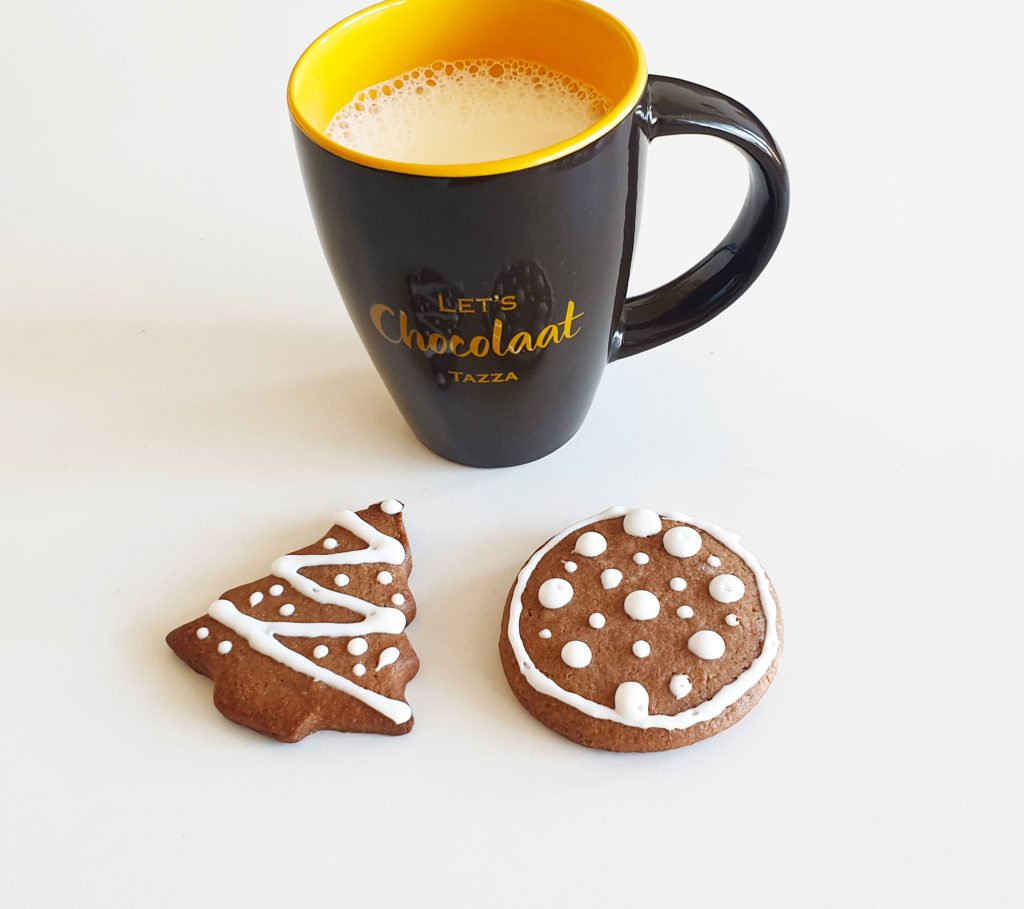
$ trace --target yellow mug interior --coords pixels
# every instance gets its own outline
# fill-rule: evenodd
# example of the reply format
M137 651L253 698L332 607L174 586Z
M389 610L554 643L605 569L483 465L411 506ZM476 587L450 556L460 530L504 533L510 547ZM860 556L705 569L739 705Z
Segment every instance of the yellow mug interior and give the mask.
M289 80L288 99L291 116L305 135L325 149L345 159L383 170L435 177L475 177L516 171L553 161L577 151L607 133L634 110L646 86L647 72L643 51L632 31L610 14L581 0L388 0L348 17L325 32L302 54ZM332 116L362 89L438 59L455 60L469 58L517 58L539 63L591 84L613 103L607 114L590 128L558 144L512 158L469 164L421 164L380 159L341 145L325 135Z

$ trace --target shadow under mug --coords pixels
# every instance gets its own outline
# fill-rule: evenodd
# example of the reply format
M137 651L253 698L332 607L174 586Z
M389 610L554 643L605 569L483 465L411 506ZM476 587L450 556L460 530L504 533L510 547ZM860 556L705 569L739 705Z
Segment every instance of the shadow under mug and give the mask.
M617 18L580 0L390 0L356 14L329 29L304 52L291 75L288 97L301 168L323 250L349 313L379 373L404 417L423 444L447 459L478 467L512 466L544 457L571 439L585 419L607 364L671 340L706 323L737 299L759 275L776 248L787 220L789 192L785 163L770 134L748 109L716 91L674 78L648 75L643 51L634 35ZM482 163L421 165L374 158L332 141L325 132L334 114L360 91L411 69L470 58L519 58L544 65L593 85L613 103L608 113L591 128L557 145L520 156ZM699 263L665 286L631 299L626 294L635 241L647 143L657 137L679 134L716 135L739 148L749 164L750 185L742 210L726 237Z

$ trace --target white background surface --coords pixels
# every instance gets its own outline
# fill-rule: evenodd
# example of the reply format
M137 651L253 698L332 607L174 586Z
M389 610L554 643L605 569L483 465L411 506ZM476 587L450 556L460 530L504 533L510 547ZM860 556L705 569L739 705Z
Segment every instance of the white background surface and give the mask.
M791 226L771 267L738 306L688 338L610 368L587 426L570 446L539 464L494 473L443 463L416 444L374 376L327 274L301 187L283 96L289 67L311 38L358 5L348 2L99 3L9 3L0 35L0 298L3 766L0 781L0 901L9 906L347 905L352 906L1004 906L1017 900L1022 820L1021 398L1019 28L1015 3L604 2L637 30L653 70L709 84L744 101L768 123L786 153L794 181ZM689 750L645 757L590 753L546 731L514 702L499 667L495 646L503 598L522 560L553 531L616 502L684 510L739 531L774 576L787 616L787 654L766 701L734 730ZM226 589L264 574L273 557L316 538L338 507L360 507L390 495L406 499L420 614L410 633L424 665L409 691L418 726L404 739L323 734L286 748L227 723L211 705L211 685L175 659L162 638ZM662 140L653 148L635 290L654 285L697 258L727 227L744 191L739 157L711 140Z

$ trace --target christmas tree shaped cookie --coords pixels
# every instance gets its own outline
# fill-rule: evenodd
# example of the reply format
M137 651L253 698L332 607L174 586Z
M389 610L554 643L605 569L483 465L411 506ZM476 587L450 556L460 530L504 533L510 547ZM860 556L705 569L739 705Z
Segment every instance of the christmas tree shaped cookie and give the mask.
M215 705L229 719L286 743L323 729L397 735L409 732L414 725L411 710L404 697L405 687L418 671L419 661L404 632L417 609L407 583L412 564L399 501L388 500L360 512L342 511L333 527L317 543L275 560L269 576L229 591L211 605L205 615L172 631L166 638L170 647L189 667L213 680Z

